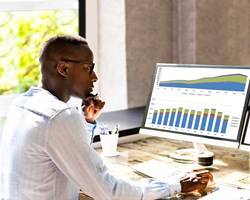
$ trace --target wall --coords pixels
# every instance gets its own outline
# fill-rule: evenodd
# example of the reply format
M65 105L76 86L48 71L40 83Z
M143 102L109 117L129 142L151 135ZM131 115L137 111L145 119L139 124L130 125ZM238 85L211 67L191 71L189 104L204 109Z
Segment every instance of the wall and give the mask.
M197 58L196 62L200 63L238 65L249 65L250 63L250 17L250 0L212 0L208 1L204 0L200 0L196 3L197 7L196 11L197 27L197 40L196 38L197 53L196 51Z
M156 63L162 62L171 63L225 64L226 65L250 65L250 0L160 0L103 0L97 2L98 37L95 39L98 40L97 65L99 80L98 86L100 91L100 95L107 101L106 107L106 111L116 110L137 107L146 105L148 94Z
M160 62L188 63L211 64L238 65L250 65L250 0L184 0L186 1L178 0L139 0L135 1L131 0L126 0L126 37L128 89L128 106L133 107L145 105L152 76L155 63Z
M161 0L151 1L139 0L135 1L131 0L126 0L126 42L127 64L127 80L128 107L133 107L145 105L156 63L165 62L173 62L173 37L172 30L173 22L172 0Z

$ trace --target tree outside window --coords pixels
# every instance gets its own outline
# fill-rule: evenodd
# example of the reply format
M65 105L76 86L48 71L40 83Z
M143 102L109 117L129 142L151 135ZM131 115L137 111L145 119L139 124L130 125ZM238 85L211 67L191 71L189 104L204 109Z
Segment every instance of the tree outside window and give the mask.
M78 14L77 10L45 10L41 11L27 11L5 12L0 12L0 32L2 33L0 36L0 42L1 46L0 51L0 95L16 93L21 93L27 90L32 85L37 85L39 78L39 64L38 59L41 46L50 36L57 34L62 34L66 33L73 34L78 34Z

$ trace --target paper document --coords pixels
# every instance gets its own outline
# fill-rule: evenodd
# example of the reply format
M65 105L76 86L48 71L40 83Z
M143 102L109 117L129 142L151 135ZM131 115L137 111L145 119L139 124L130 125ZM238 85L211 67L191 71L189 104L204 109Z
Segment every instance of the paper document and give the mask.
M160 161L154 160L150 160L137 164L133 165L130 167L141 173L153 178L166 178L176 176L181 177L185 175L188 171L191 171L191 169L185 168L175 167L171 165L169 165Z

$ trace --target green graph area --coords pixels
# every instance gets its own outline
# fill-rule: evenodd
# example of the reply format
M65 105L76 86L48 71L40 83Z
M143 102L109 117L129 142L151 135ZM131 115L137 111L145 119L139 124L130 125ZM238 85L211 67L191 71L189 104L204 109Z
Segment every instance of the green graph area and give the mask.
M177 83L191 84L206 83L210 83L227 82L236 82L240 83L245 84L247 80L247 76L246 76L242 74L232 74L228 75L224 75L213 77L206 77L198 79L192 80L175 80L161 81L160 84L173 83Z
M218 90L224 90L229 91L244 92L247 80L247 76L240 74L232 74L228 75L224 75L213 77L206 77L194 80L175 80L161 81L159 84L160 87L169 87L197 89Z

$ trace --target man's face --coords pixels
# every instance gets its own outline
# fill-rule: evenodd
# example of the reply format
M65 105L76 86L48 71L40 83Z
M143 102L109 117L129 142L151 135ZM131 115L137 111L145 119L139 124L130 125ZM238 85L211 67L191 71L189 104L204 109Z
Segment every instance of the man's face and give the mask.
M67 82L70 95L71 96L80 97L78 98L85 99L93 90L94 86L94 82L98 81L97 80L97 76L93 70L93 54L91 50L86 46L82 46L78 52L73 56L67 57L69 58L64 58L67 63L69 66L69 73L67 77L68 78Z

